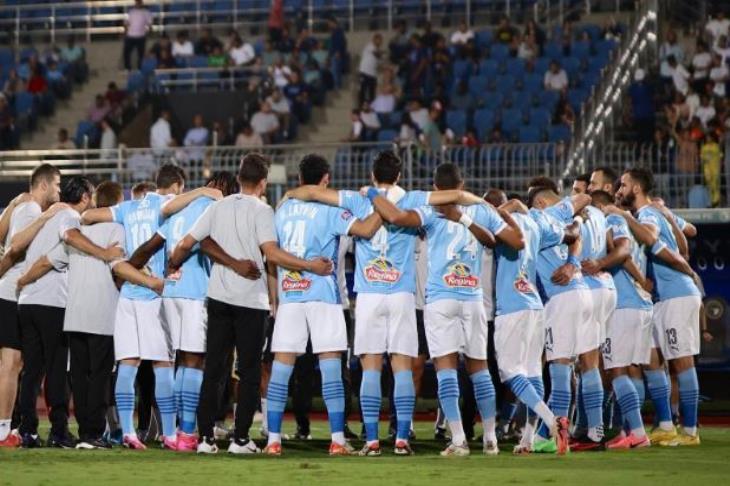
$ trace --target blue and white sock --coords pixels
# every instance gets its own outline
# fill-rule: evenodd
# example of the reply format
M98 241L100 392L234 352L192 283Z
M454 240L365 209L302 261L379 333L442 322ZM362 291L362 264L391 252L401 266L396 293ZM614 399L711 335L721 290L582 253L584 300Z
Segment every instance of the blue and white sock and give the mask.
M117 377L115 387L115 399L121 427L124 435L136 435L133 421L133 417L135 405L135 381L138 369L137 366L133 366L125 364L119 364L117 370Z
M601 380L600 372L596 367L586 372L582 373L581 383L581 387L583 395L583 400L589 428L588 437L595 441L600 441L603 437L603 404L604 392Z
M175 372L174 385L174 390L175 404L177 412L177 417L178 423L182 423L183 410L182 395L184 376L186 368L185 366L179 366Z
M381 386L381 372L376 370L363 370L360 392L360 401L363 421L365 429L367 442L371 443L378 440L378 429L382 395Z
M289 380L293 371L293 366L274 360L272 367L271 377L268 385L267 398L268 444L277 443L281 443L281 430L283 415L285 409L288 396L288 392Z
M635 378L632 377L631 380L637 392L638 397L640 405L640 410L643 406L646 398L646 391L645 384L643 379Z
M185 368L183 387L181 391L182 409L182 417L180 429L187 434L192 434L195 432L197 411L199 402L201 386L203 379L203 370L194 368Z
M673 426L670 403L670 385L666 373L662 368L657 370L646 370L645 373L649 395L653 403L658 427L664 430L671 430Z
M474 373L470 375L474 390L475 400L483 423L484 435L484 441L496 442L496 435L495 431L496 419L496 393L489 371L485 369Z
M507 383L513 392L528 408L529 413L536 414L542 419L543 423L552 425L555 421L555 417L536 390L532 383L523 375L516 375Z
M626 422L630 431L639 437L643 437L645 433L643 422L640 412L639 398L633 383L629 377L624 375L614 379L612 383L616 398L620 408L622 417Z
M699 387L696 368L692 367L678 374L677 378L679 390L679 403L684 432L690 435L696 435L697 431L697 415L699 395Z
M340 358L320 359L320 369L322 381L322 392L327 410L332 438L332 442L342 445L345 444L344 430L345 420L344 412L345 408L345 401L344 386L341 374L341 362Z
M588 428L587 414L586 413L583 397L581 376L578 372L575 376L575 391L576 395L575 402L575 429L580 430L584 430Z
M155 397L161 417L162 427L162 432L165 437L172 438L176 436L176 418L177 412L175 407L174 386L174 371L172 367L166 366L159 366L154 368L155 380Z
M408 441L410 436L410 432L416 398L412 371L408 370L403 370L394 374L394 399L396 411L397 427L396 440Z
M455 444L462 444L466 442L466 438L463 428L459 407L459 388L457 370L453 369L442 369L437 372L438 390L438 398L452 434L452 442Z
M551 394L548 403L548 405L555 416L560 416L567 417L570 407L572 397L571 384L571 366L554 362L549 365L549 369L551 380ZM550 437L549 426L543 422L537 434L544 439Z

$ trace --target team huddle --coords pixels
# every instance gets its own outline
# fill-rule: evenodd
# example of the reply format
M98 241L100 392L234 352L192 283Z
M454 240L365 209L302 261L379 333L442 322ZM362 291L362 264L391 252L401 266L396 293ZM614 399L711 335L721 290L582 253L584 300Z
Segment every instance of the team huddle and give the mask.
M331 434L330 455L378 456L382 453L378 433L385 358L391 364L396 421L393 453L412 455L411 430L416 398L415 362L428 354L436 370L440 408L452 437L441 456L468 456L470 450L461 415L458 370L463 362L482 423L484 455L499 454L495 386L487 365L488 321L485 298L495 294L494 345L500 380L528 410L516 454L700 444L697 428L698 385L693 356L699 353L700 292L696 275L687 262L687 236L696 230L652 198L652 173L632 168L619 177L608 167L594 171L584 192L561 198L556 182L542 176L532 180L525 199L493 188L482 198L465 191L459 167L445 162L435 169L432 191L405 191L398 186L402 164L395 153L384 150L373 161L372 186L355 191L329 189L330 165L321 155L305 155L299 166L300 187L290 190L275 211L262 200L267 188L268 160L255 152L242 158L237 177L224 172L214 176L205 187L186 192L184 170L172 165L161 166L154 189L124 202L121 186L109 181L95 187L84 177L71 177L61 186L59 170L47 164L34 169L29 190L12 201L0 219L0 236L6 246L0 268L0 447L39 447L36 402L44 375L51 430L46 445L94 449L104 447L111 386L126 448L146 449L133 424L136 376L141 361L152 361L164 449L218 453L214 431L222 382L229 375L233 350L239 379L234 431L228 453L282 455L282 423L295 361L309 349L317 356ZM359 394L365 440L359 451L347 440L342 358L349 348L344 312L339 241L354 238L356 303L353 352L361 362L362 378ZM604 437L603 399L610 386L618 404L620 433L608 442ZM262 450L249 436L254 415L262 401L269 435ZM269 318L274 322L268 346L273 357L264 399L259 394ZM672 419L669 371L678 383L682 431L678 434ZM646 432L640 411L647 389L657 417L653 432ZM70 375L79 441L68 432L67 381ZM542 376L547 362L552 390L546 402ZM577 428L568 420L574 405L586 422ZM19 416L18 430L11 428L14 406Z

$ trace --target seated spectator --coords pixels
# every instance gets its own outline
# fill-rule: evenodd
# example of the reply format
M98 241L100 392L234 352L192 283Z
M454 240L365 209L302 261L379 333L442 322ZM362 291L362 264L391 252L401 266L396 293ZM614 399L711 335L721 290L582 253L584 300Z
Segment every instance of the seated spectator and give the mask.
M193 119L193 126L187 131L183 143L184 147L188 147L187 151L188 161L195 162L203 161L205 157L205 148L208 144L210 135L209 130L204 125L202 115L196 114Z
M260 135L264 141L265 144L270 144L274 142L277 133L280 127L279 119L275 113L274 114L269 103L265 101L261 104L259 111L254 114L250 122L254 132Z
M474 39L474 32L470 29L465 21L462 21L459 25L458 30L454 32L451 36L450 41L451 44L457 46L461 46L465 45L468 41Z
M292 72L289 66L284 63L283 57L280 56L274 65L270 70L273 78L275 86L279 88L284 88L289 82L289 78Z
M667 59L667 62L674 87L676 91L685 95L688 93L690 75L686 68L675 59L671 54Z
M157 69L174 69L178 67L177 63L174 57L172 56L171 51L167 50L162 50L159 55L157 63Z
M46 77L51 89L55 96L61 99L66 99L71 95L70 86L65 76L61 71L55 61L53 61L48 65L48 69L46 73Z
M177 58L180 57L190 57L195 54L194 47L192 43L189 39L187 31L184 30L177 33L176 40L172 44L172 48L171 50L173 57Z
M303 28L299 33L295 42L295 50L299 52L310 53L316 50L319 42L314 36L313 38L311 31L307 28Z
M164 154L167 149L176 145L176 140L172 137L170 124L171 114L169 110L162 110L156 122L152 126L150 130L150 146L154 155L159 156Z
M421 38L425 47L429 49L434 49L438 40L443 37L440 33L433 31L432 23L430 21L426 21L423 26L424 31Z
M418 128L411 118L409 113L403 113L400 124L399 133L397 140L400 146L405 146L417 142L418 138Z
M117 138L115 133L108 118L103 118L100 124L101 135L100 149L103 151L101 155L109 158L115 156L117 145Z
M371 104L372 108L375 112L384 114L391 113L395 110L396 104L396 97L392 85L388 84L379 87L374 100Z
M62 128L58 130L57 140L53 147L54 150L72 150L77 148L74 141L69 138L68 129Z
M266 103L270 106L271 110L279 119L279 124L284 130L288 130L291 111L291 107L289 102L283 94L282 90L276 87L272 92L270 96L265 99Z
M398 101L402 95L402 89L399 81L392 66L385 65L381 70L378 80L378 89L386 90L393 93L393 94Z
M204 28L201 32L199 37L195 45L195 55L210 56L215 50L217 48L223 49L222 43L212 34L212 30L209 28Z
M705 26L705 31L709 34L714 46L722 35L727 35L730 27L730 20L725 17L725 12L720 8L713 17L712 15Z
M22 80L19 76L16 69L13 68L8 71L8 77L4 84L2 94L9 100L13 100L16 94L21 92L25 90L25 86Z
M672 56L676 60L678 64L682 64L684 60L684 50L681 45L677 42L677 34L672 30L667 31L665 40L661 45L659 50L660 68L660 75L665 80L671 82L673 77L673 69L669 61L669 57Z
M563 124L567 125L572 128L575 122L576 117L574 111L572 107L568 101L567 97L563 94L560 99L556 107L555 113L553 118L553 122L557 124Z
M308 86L302 81L298 70L293 70L290 77L290 82L283 88L283 93L289 103L291 110L294 114L299 122L303 123L307 123L311 116L311 104Z
M621 26L616 19L612 15L604 26L601 33L603 39L612 40L619 39L621 35L623 30Z
M167 33L163 32L160 36L159 40L153 45L150 51L157 59L159 64L162 57L163 52L167 52L172 57L172 44Z
M362 106L360 113L360 118L363 124L365 132L365 140L374 140L377 132L381 127L380 121L376 113L372 109L369 103L365 102Z
M477 136L475 131L472 129L468 129L463 137L462 135L460 142L462 146L469 148L474 148L479 147L480 143Z
M233 43L229 51L229 55L232 61L234 66L247 66L252 64L255 62L256 56L255 51L252 45L248 43L244 43L240 37L236 36L233 41Z
M476 105L476 101L469 90L467 80L459 80L455 93L451 96L450 103L451 109L458 110L473 110Z
M360 117L360 112L357 110L351 110L351 127L350 132L347 138L342 141L349 142L361 142L365 140L364 133L364 125Z
M549 68L544 77L544 85L546 90L560 91L567 90L569 83L566 71L562 69L560 65L557 61L553 60L550 64Z
M97 124L108 115L110 111L110 107L103 95L97 94L94 102L87 112L87 119L92 122Z
M229 63L229 58L223 51L221 46L215 46L212 51L208 56L208 66L211 67L222 68L226 67Z
M225 127L224 123L218 121L214 121L212 126L211 135L211 144L217 146L228 146L233 143L229 131Z
M526 60L532 60L538 57L539 52L539 48L535 41L534 35L528 34L523 37L519 45L517 53L517 57Z
M88 76L88 66L85 59L85 53L84 49L76 44L74 36L70 35L67 40L67 45L59 50L60 60L67 64L66 73L69 80L72 80L77 83L85 82Z
M431 109L429 112L429 118L420 136L421 143L425 150L435 152L440 151L443 144L443 135L438 124L438 119L440 115L439 111L435 109Z
M508 45L512 45L519 38L519 34L517 30L510 23L509 16L508 18L506 15L501 17L499 23L495 32L495 40L503 44Z
M451 52L446 44L446 40L440 35L436 40L436 44L432 51L431 58L431 69L435 84L445 86L450 80L452 62L451 57Z
M254 132L254 131L250 124L244 124L237 136L235 142L235 146L241 148L258 148L263 147L264 143L262 138L260 134Z
M534 19L527 20L523 37L531 36L535 44L538 48L535 56L539 56L542 50L542 47L546 41L546 33L542 30Z
M37 95L45 93L48 89L48 84L45 77L43 75L39 66L33 66L27 85L26 90L30 93Z
M424 130L429 121L429 111L421 105L420 101L415 100L407 105L407 110L412 121L413 121L420 131Z
M123 105L126 99L127 95L126 91L121 90L117 87L116 83L112 81L108 83L107 90L105 94L106 101L108 102L110 109L110 114L114 116L121 116L121 112L123 108Z
M705 92L705 85L709 77L709 73L712 63L712 57L706 43L703 41L699 40L696 45L696 51L691 62L693 73L692 77L694 90L701 93Z
M5 96L0 95L0 150L14 150L17 146L17 139L12 111L11 107L9 105Z
M713 49L715 53L721 56L723 64L727 64L730 60L730 46L728 42L728 35L724 35L719 38L717 45Z
M279 52L286 53L291 53L295 49L296 45L295 40L291 37L289 29L285 28L282 32L280 39L275 44L276 48Z
M709 121L713 119L716 115L716 111L714 106L711 101L711 98L707 95L701 95L701 102L700 106L696 109L695 115L700 121L704 129L707 129Z
M726 94L726 85L730 78L730 72L727 65L723 61L721 54L716 54L713 58L713 66L710 72L710 79L713 83L713 94L719 98L724 98Z
M502 144L507 142L500 128L498 127L494 127L489 136L488 141L489 144Z
M243 116L245 120L250 120L254 113L259 110L260 104L262 100L263 90L260 81L258 77L250 77L243 91L242 96L243 105L242 110Z

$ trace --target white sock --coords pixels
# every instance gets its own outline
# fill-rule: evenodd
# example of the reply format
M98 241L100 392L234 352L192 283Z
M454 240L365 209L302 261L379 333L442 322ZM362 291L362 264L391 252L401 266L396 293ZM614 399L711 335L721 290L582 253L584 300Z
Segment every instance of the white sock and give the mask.
M456 445L461 445L466 443L466 438L461 421L456 421L454 422L449 422L448 425L451 431L452 435L452 443Z
M332 442L336 443L340 445L344 445L346 442L344 434L344 432L336 432L331 434L332 439Z
M697 427L683 427L684 432L688 435L695 436L697 433Z
M600 429L597 427L590 427L587 434L588 438L595 442L600 442L604 436L602 428Z
M268 437L268 445L270 445L273 443L281 443L281 433L277 433L269 432Z
M525 447L529 447L531 448L534 441L535 429L534 424L528 420L525 425L523 429L522 436L520 443L521 446Z
M643 426L638 428L634 429L631 430L631 433L640 438L644 437L646 436L646 432Z
M659 428L665 431L669 431L673 429L674 428L674 424L670 421L663 421L659 423Z
M552 427L555 423L555 416L549 408L544 401L541 401L535 406L534 411L547 426L550 430Z
M369 447L375 444L379 444L379 440L370 440L372 441L367 441L366 444Z
M268 430L267 408L267 399L265 398L261 398L262 421L262 427L264 430Z
M483 421L483 439L484 443L489 441L497 443L496 433L495 432L496 422L494 417Z
M5 440L10 433L11 431L11 421L12 420L9 419L5 420L0 420L0 441Z

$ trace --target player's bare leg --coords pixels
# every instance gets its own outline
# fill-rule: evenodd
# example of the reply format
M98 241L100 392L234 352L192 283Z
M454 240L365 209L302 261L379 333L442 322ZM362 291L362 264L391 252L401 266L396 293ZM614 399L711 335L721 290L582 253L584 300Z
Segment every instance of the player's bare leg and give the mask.
M11 433L11 429L12 413L17 393L18 377L22 369L22 356L20 351L15 349L5 347L0 350L0 447L18 447L20 443L19 436Z

